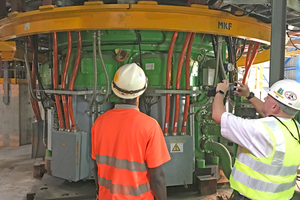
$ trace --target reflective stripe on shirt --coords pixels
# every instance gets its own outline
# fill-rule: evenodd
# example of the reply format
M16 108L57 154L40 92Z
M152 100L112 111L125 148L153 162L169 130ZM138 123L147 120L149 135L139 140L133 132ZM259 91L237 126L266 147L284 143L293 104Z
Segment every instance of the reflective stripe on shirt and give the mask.
M109 189L111 194L115 194L130 195L139 196L142 194L150 191L150 187L149 183L142 184L137 187L136 187L129 185L113 184L112 181L98 176L98 181L99 185L104 187L107 189Z
M263 181L252 177L240 171L235 168L233 168L232 172L232 176L233 176L235 180L255 190L265 192L272 193L276 193L285 191L290 189L295 186L295 178L292 182L284 183L275 183Z
M277 165L283 165L285 152L285 142L284 135L283 135L281 130L276 122L277 121L265 121L264 123L268 126L274 135L276 140L276 149L273 157L272 164Z
M248 166L253 170L260 173L267 175L283 176L294 175L298 168L298 165L286 166L277 165L277 166L272 165L261 162L255 159L247 154L244 153L239 155L238 160L239 162L244 164Z
M126 169L130 171L134 171L143 172L147 171L147 167L145 163L141 163L132 161L129 161L125 159L119 159L117 158L104 155L100 156L98 153L96 156L96 160L98 164L105 164L114 167L118 169Z

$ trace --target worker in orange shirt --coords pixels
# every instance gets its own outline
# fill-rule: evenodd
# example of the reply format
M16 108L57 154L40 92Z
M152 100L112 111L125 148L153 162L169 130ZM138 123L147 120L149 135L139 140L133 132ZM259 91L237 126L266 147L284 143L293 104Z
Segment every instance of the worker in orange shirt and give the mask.
M93 126L91 131L92 137L92 157L95 161L95 169L97 173L95 178L97 186L99 199L104 200L132 200L153 200L154 196L158 200L167 200L165 177L162 167L163 164L170 160L170 156L160 127L156 120L140 112L138 108L139 98L147 88L147 78L141 67L134 63L124 65L116 71L112 85L112 90L120 99L121 104L116 104L114 109L110 110L98 117Z

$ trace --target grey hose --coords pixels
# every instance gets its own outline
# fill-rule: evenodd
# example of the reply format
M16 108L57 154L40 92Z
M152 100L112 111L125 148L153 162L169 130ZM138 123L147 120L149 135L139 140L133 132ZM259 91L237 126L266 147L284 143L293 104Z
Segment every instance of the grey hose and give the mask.
M204 146L205 150L207 150L215 152L221 159L221 163L222 169L225 175L229 180L232 169L232 159L230 154L228 150L223 144L215 142L206 141L205 145Z
M94 31L93 36L93 57L94 73L94 81L93 94L92 99L89 106L91 108L95 101L97 93L97 79L98 75L97 66L97 42L96 44L97 37L97 33L98 32Z
M216 58L217 62L217 65L216 66L214 78L213 87L216 87L217 83L217 79L219 70L219 59L221 52L220 52L217 44L217 60ZM217 42L218 40L218 35L217 37Z
M27 72L28 88L31 98L35 101L41 101L41 99L40 99L34 94L32 86L32 81L31 72L29 68L29 64L27 54L27 43L25 43L25 51L24 55L25 65Z
M105 95L101 101L99 103L100 105L104 103L108 97L110 86L109 78L106 68L103 58L101 48L101 33L102 32L98 31L98 51L100 58L102 66L102 68L105 74L106 82L107 86L106 84L106 91Z
M221 70L223 79L227 79L226 74L226 72L224 68L222 56L221 54L222 50L222 43L220 38L218 38L218 52L220 52L219 59L216 61L221 63L220 64L219 66ZM221 79L220 81L222 81Z

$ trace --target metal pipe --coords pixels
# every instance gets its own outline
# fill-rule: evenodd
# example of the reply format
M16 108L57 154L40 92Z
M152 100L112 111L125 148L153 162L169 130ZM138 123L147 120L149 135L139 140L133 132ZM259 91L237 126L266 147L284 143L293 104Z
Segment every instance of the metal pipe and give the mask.
M54 90L57 89L58 89L58 57L57 40L57 36L56 32L53 32L53 78ZM63 118L60 101L59 95L55 95L55 100L57 112L59 120L59 128L62 129L64 128Z
M230 176L232 169L232 159L230 154L228 150L223 144L215 142L206 141L204 145L205 150L212 151L216 153L220 158L221 159L221 163L222 169L224 173L228 180L230 177Z
M101 105L105 102L108 97L110 88L109 76L108 75L105 64L103 58L101 47L101 33L102 32L98 31L98 51L100 58L102 66L102 68L104 72L106 80L106 91L105 95L101 101L98 103Z
M63 91L64 90L66 89L66 79L68 71L70 60L72 48L72 38L71 33L72 32L68 31L68 47L66 57L63 74L62 79L61 87ZM62 95L62 100L64 112L65 120L66 129L70 130L70 122L68 108L67 99L66 95Z
M181 71L184 59L185 52L187 48L191 36L191 32L187 33L182 49L178 65L176 79L176 89L180 89L180 85ZM175 97L175 111L174 118L173 131L173 135L176 135L177 133L178 120L179 114L179 98L180 98L179 94L176 94Z
M95 30L93 33L93 58L94 74L94 83L92 99L89 105L90 110L91 109L94 103L96 98L97 84L97 79L98 75L97 68L97 33Z
M185 63L185 72L186 86L186 90L190 90L190 60L192 47L193 43L196 33L193 32L191 35L189 42ZM185 135L186 130L186 126L188 114L190 98L190 96L188 93L185 97L185 103L183 117L181 131L181 135Z
M74 86L75 79L79 66L81 55L82 41L81 37L81 33L79 30L78 35L77 53L77 54L73 70L72 75L70 80L69 89L71 91L73 90ZM76 131L76 124L73 111L72 100L72 95L68 96L68 104L70 117L72 126L72 130Z
M174 33L173 31L173 35L171 40L169 49L168 54L167 61L166 78L166 89L170 89L171 79L171 74L172 56L175 43L178 34L179 33L175 31ZM164 130L164 134L167 135L168 133L169 122L170 108L170 94L166 94L166 104L165 117Z

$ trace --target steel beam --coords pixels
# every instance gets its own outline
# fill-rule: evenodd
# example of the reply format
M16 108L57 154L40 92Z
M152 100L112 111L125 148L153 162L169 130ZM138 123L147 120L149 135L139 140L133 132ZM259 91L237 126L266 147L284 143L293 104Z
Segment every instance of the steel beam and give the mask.
M287 4L286 0L273 0L272 3L272 13L271 34L271 46L270 67L269 81L270 86L277 81L283 79L284 77L284 73L285 51L285 45L286 23L286 12Z
M6 0L0 0L0 19L6 17L7 13L6 6Z
M21 0L11 0L11 12L16 12L14 11L18 12L22 12L25 11L24 5L25 1Z

